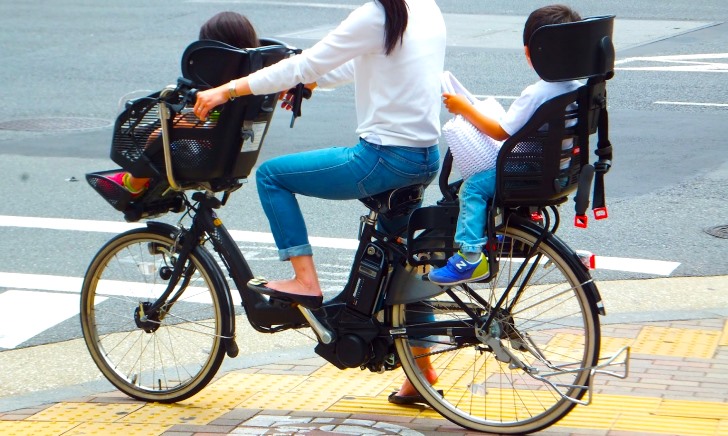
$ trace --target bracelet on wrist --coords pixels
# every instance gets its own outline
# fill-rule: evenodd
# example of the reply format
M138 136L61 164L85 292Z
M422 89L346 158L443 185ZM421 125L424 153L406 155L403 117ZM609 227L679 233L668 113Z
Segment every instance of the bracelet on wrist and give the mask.
M229 99L231 101L238 97L236 90L236 82L235 80L231 80L228 85Z

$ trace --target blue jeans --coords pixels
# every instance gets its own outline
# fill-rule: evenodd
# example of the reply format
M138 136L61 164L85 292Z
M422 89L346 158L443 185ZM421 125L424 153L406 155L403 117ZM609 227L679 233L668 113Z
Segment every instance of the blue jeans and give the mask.
M270 223L271 229L281 260L287 260L292 256L313 255L305 223L295 195L299 194L312 197L335 200L347 200L367 197L387 190L414 184L429 184L439 171L439 150L436 144L427 148L384 146L361 140L355 147L337 147L315 150L276 157L263 163L256 172L257 188L263 209ZM382 228L393 230L406 224L408 217L401 217L396 223L381 219Z
M487 241L485 234L488 206L495 193L495 168L471 175L464 181L459 191L460 209L455 236L455 242L459 245L462 252L473 253L481 252Z

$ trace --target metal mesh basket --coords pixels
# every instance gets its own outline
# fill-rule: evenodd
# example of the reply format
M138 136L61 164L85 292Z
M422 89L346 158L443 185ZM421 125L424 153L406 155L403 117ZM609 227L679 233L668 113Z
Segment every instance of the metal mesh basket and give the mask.
M170 147L174 179L183 182L205 183L220 179L238 179L247 177L256 160L271 119L277 95L264 95L239 98L216 108L205 121L200 120L191 112L191 108L182 108L167 121L170 134ZM159 92L128 103L126 109L117 117L111 148L111 159L136 177L166 179L159 105ZM168 102L171 107L177 100L181 100L182 96L173 96Z

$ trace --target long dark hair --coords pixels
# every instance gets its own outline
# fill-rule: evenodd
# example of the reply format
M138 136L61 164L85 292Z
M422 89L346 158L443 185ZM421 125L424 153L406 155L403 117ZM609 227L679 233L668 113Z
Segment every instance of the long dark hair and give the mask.
M383 7L385 11L385 52L387 56L395 49L398 43L402 43L403 38L408 22L408 12L405 0L377 0Z
M246 17L236 12L228 11L217 13L203 24L200 30L199 37L200 40L213 40L220 41L238 48L253 48L259 46L259 41L255 30L253 26Z

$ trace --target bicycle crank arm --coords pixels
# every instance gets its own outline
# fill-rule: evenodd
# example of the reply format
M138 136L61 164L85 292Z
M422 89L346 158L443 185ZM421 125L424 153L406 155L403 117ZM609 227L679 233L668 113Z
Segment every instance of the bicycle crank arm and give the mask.
M334 334L321 324L318 320L309 309L301 305L297 305L300 311L306 319L308 321L309 325L314 331L319 339L323 344L330 344L335 340Z

